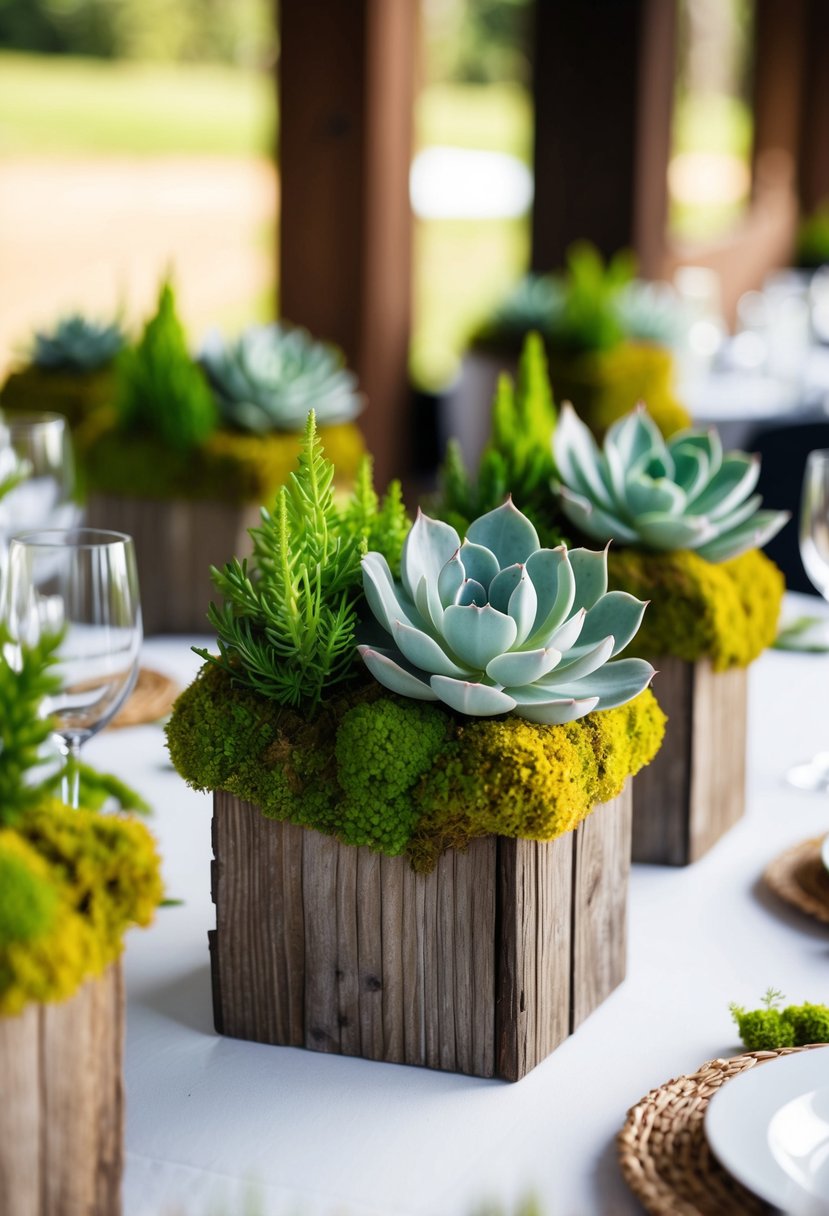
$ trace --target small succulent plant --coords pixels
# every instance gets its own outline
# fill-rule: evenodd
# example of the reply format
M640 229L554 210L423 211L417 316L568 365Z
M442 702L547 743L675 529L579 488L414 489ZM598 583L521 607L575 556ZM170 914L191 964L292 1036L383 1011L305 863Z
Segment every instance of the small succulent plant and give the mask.
M65 316L49 331L36 331L33 338L32 363L37 367L49 370L65 370L79 373L97 370L111 363L125 344L125 335L116 321L108 324L91 321L78 313Z
M601 449L570 405L563 405L552 443L558 478L554 483L565 517L587 537L599 541L617 540L621 544L662 551L691 549L710 562L722 562L766 543L787 521L788 513L760 509L761 497L752 493L759 477L759 459L739 451L724 454L717 430L680 432L666 441L642 405L610 426Z
M216 333L207 338L200 353L200 361L216 396L224 423L256 434L273 430L302 431L309 411L313 408L319 425L351 421L360 411L364 402L357 388L357 377L346 368L341 352L331 345L315 341L305 330L280 324L248 327L234 343L227 343Z
M403 548L400 583L396 583L384 558L373 551L362 558L364 589L371 612L393 640L390 648L360 645L361 658L378 681L393 692L419 700L440 701L464 715L487 716L512 712L531 721L549 724L568 723L594 710L611 709L633 698L650 683L654 670L644 659L609 660L627 645L640 626L645 604L624 592L607 592L606 553L579 549L542 549L534 526L508 499L505 504L472 522L462 545L455 528L419 513Z
M633 340L671 346L679 341L688 324L683 306L674 288L668 283L633 279L622 288L616 300L616 312L626 337Z

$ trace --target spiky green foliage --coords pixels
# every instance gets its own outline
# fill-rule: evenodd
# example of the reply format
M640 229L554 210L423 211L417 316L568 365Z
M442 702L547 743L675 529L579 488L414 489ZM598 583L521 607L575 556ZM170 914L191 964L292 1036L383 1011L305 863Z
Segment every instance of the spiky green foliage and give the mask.
M275 701L312 712L326 691L350 677L356 660L355 637L358 603L362 594L360 558L374 544L396 567L408 525L399 486L392 485L382 503L375 494L368 460L360 469L352 496L343 509L337 506L333 491L334 465L324 458L313 412L309 414L297 468L279 491L272 511L263 509L261 526L251 530L254 550L251 561L231 560L222 571L213 568L213 580L225 603L209 607L209 619L218 636L219 658L202 651L196 652L228 669L236 681Z
M43 787L26 783L26 775L40 763L40 749L51 733L50 723L39 714L44 699L58 689L59 681L51 670L59 640L55 635L44 636L34 645L22 648L11 645L0 629L0 827L14 825L30 807L43 798Z
M554 471L551 446L556 417L543 342L536 332L525 339L516 383L507 375L501 376L493 405L491 434L475 478L471 477L464 464L459 445L450 440L441 475L443 492L436 513L463 534L474 519L500 506L509 493L519 509L531 519L544 545L556 545L562 537L555 526L549 484Z
M618 308L620 292L634 275L634 260L626 250L618 252L606 264L597 249L588 242L578 241L567 250L567 265L561 302L551 324L551 339L557 347L571 351L597 351L612 348L624 338L624 330Z
M31 361L35 366L52 371L60 370L80 373L97 370L110 364L125 344L125 336L117 320L109 323L91 321L78 312L60 318L51 330L36 331L33 338Z
M218 409L202 372L189 353L184 329L177 315L174 292L170 281L165 281L161 287L156 314L149 320L136 347L122 351L117 364L116 408L121 430L143 435L155 435L167 446L178 451L185 451L199 445L209 437L218 425Z

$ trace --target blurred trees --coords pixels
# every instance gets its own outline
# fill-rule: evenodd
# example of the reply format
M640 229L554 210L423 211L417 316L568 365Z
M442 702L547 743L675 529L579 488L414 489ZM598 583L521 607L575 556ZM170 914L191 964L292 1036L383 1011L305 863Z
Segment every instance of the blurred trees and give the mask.
M273 6L266 0L0 0L0 47L43 53L150 60L195 61L219 61L248 64L260 63L272 53L274 38Z

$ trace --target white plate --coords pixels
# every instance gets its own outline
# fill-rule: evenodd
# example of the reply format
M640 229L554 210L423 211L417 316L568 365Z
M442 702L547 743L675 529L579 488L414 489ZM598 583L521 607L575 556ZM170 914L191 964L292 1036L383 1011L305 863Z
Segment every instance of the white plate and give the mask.
M829 1049L815 1049L770 1061L741 1074L726 1083L711 1100L705 1115L705 1132L714 1154L733 1177L761 1198L792 1216L829 1216Z
M824 838L821 850L821 857L825 868L829 871L829 834Z

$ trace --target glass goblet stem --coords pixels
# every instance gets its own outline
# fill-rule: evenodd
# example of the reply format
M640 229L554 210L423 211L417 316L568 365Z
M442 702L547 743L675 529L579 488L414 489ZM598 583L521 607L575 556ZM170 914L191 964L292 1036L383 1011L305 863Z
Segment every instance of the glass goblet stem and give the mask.
M80 788L81 738L76 735L57 735L58 746L64 759L64 765L61 776L61 799L64 804L74 810L78 810L80 803Z

